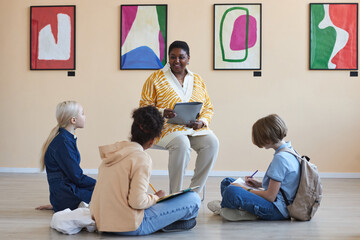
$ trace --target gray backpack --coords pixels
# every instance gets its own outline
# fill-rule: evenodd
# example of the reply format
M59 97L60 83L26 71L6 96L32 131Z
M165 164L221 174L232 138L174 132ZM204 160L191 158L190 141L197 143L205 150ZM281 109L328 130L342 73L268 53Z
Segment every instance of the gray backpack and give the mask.
M300 179L298 188L293 202L290 205L282 189L280 189L286 203L289 214L294 219L302 221L309 221L313 217L319 206L322 198L322 187L321 180L318 173L317 168L314 164L310 163L310 158L306 156L301 156L294 150L288 148L284 148L279 151L288 152L295 156L300 162Z

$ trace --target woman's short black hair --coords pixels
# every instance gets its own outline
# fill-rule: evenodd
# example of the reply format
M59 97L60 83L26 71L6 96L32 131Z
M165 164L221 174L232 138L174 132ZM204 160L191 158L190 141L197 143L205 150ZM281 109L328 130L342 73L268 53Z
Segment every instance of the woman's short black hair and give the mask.
M131 141L139 143L141 145L145 144L148 141L160 136L164 123L164 118L157 109L153 106L149 105L149 106L139 108L134 110L132 117L134 120L131 129Z
M188 44L184 41L174 41L174 42L170 44L168 52L169 56L170 54L170 53L173 49L178 48L182 49L186 52L188 56L190 56L189 51L190 51L189 48Z

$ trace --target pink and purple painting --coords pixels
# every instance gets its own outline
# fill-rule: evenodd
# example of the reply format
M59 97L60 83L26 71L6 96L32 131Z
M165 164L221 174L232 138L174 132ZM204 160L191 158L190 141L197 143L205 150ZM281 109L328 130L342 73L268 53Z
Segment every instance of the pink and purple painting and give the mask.
M257 70L261 69L261 4L214 4L214 69L252 69Z
M167 60L166 48L167 42L167 5L121 5L121 12L121 69L161 69L166 64Z

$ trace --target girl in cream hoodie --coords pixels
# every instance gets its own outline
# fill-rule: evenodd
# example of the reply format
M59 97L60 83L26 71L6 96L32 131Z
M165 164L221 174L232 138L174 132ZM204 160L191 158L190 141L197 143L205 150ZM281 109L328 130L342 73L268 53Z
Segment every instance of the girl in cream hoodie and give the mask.
M151 171L152 159L144 150L150 148L155 140L160 134L164 123L164 119L156 108L152 106L147 106L134 111L132 116L134 120L131 130L131 141L124 141L100 147L100 155L103 161L100 166L98 178L93 195L91 200L90 209L92 216L96 223L98 230L102 232L114 232L120 235L145 235L150 234L159 230L168 231L186 230L193 228L196 224L196 218L201 202L199 196L194 192L189 192L174 198L158 203L157 200L166 194L161 190L153 194L147 193Z

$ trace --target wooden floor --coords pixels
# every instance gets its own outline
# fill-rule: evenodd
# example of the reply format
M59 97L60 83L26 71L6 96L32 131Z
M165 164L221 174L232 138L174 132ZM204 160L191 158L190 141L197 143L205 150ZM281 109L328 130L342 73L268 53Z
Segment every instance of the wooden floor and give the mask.
M170 233L160 232L140 238L149 239L222 239L321 239L325 240L332 239L360 239L360 179L323 179L324 194L320 209L310 222L275 221L227 222L220 217L214 215L207 209L206 204L212 200L220 199L219 189L220 177L210 177L207 183L206 192L206 197L202 204L197 221L197 226L192 230L184 232ZM119 237L107 234L90 233L83 231L76 235L64 235L54 230L49 227L53 211L38 211L33 209L38 205L48 203L48 188L45 174L22 174L0 173L0 239L30 239L34 240L51 239L113 239L117 238L126 239L137 239L137 237ZM154 176L151 180L155 188L167 190L167 177ZM186 179L187 184L190 179Z

